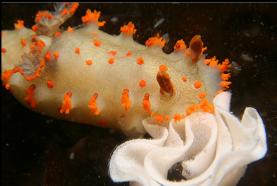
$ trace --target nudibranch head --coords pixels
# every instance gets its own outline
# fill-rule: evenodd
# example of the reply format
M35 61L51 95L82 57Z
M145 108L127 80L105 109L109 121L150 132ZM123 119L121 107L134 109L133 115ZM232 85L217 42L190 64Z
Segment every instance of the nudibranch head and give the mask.
M218 92L228 90L231 84L230 79L231 75L229 70L231 64L228 59L221 62L214 57L208 58L203 54L206 48L199 34L193 37L187 47L183 38L177 41L171 54L166 54L162 50L166 43L165 39L158 34L146 40L144 45L135 42L131 37L138 31L132 21L120 27L121 34L117 36L112 36L98 29L100 27L105 25L105 21L100 21L101 11L88 9L82 19L83 25L77 28L69 26L65 31L59 27L70 17L74 14L79 5L78 3L63 3L57 5L54 12L46 11L39 11L35 18L35 25L30 29L24 27L24 21L18 20L13 31L2 31L2 80L4 87L12 91L16 98L28 107L32 109L52 116L77 122L97 125L101 121L105 120L108 124L104 126L118 128L127 134L132 135L140 134L145 132L141 124L143 119L149 118L158 124L167 126L170 120L180 121L195 112L204 112L213 113L214 109L211 102Z

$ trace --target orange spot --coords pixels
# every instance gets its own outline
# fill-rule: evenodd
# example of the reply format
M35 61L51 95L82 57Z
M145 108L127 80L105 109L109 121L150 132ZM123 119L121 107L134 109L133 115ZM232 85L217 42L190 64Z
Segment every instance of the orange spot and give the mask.
M154 116L155 121L159 122L157 123L162 123L164 120L163 115L157 114L158 115Z
M53 54L53 55L56 61L57 59L58 61L59 56L59 52L55 51Z
M126 110L124 111L128 111L130 109L131 105L131 101L129 95L129 89L123 89L123 91L121 97L121 103L122 107Z
M218 61L215 56L209 59L207 59L206 58L205 63L211 67L217 67L218 65Z
M174 51L184 51L186 49L186 45L184 41L181 39L182 40L178 40L175 45L174 47Z
M26 91L26 95L25 100L28 104L29 105L33 108L35 108L36 104L36 101L34 97L35 95L35 88L36 88L35 84L31 84L33 85L30 85L28 89Z
M149 98L150 98L150 94L149 93L145 93L142 104L144 110L150 114L151 114L151 104Z
M3 86L8 90L10 89L10 86L9 81L11 77L14 73L14 70L12 69L10 70L5 70L3 74L2 75Z
M73 28L69 26L68 25L67 32L73 32L74 30L74 28Z
M113 64L115 61L115 59L113 58L109 58L108 61L109 64Z
M129 50L126 54L127 57L131 56L132 54L131 50L130 52Z
M223 72L221 75L221 79L224 81L228 81L229 78L230 80L231 74L230 73L224 74Z
M206 93L204 92L200 92L198 95L199 99L202 99L206 97Z
M192 113L197 111L198 107L198 105L194 104L190 105L186 110L186 114L188 115L192 114Z
M35 21L36 22L40 22L43 18L48 19L52 19L54 16L48 11L40 11L36 14Z
M26 39L21 39L21 43L22 47L25 47L27 43Z
M88 59L87 61L86 59L86 64L89 65L90 65L94 62L90 59Z
M50 80L48 80L47 83L48 88L50 89L54 87L54 81Z
M24 28L24 21L22 20L17 20L17 23L14 24L15 28L16 29L20 29Z
M54 34L54 38L55 36L56 38L60 36L61 34L61 32L57 32Z
M78 2L74 2L73 4L72 2L72 5L70 9L69 8L69 13L72 14L74 14L79 6L79 3Z
M177 113L174 115L174 121L176 122L180 121L183 117L181 114Z
M218 67L221 72L224 72L228 70L231 66L231 61L230 63L229 59L225 59L222 63L223 64L218 64Z
M109 54L113 56L116 56L117 52L118 51L111 50L113 51L108 51L108 55Z
M139 82L139 86L142 88L146 86L146 81L144 80L140 80Z
M200 81L196 80L194 83L194 87L197 89L201 88L202 84Z
M161 65L160 64L159 69L161 72L166 72L168 69L169 68L165 65Z
M32 30L35 32L37 32L39 28L37 24L36 24L32 26Z
M144 64L144 59L142 57L138 57L137 60L137 64L140 65Z
M96 102L98 95L98 93L94 93L94 94L91 98L89 102L88 106L93 114L95 115L99 115L100 113L100 111L98 107Z
M97 47L101 46L101 42L98 40L94 39L94 41L93 42L96 47Z
M232 83L229 81L221 81L220 84L221 87L227 89L230 87L228 86Z
M187 77L186 76L182 76L182 81L185 82L187 81Z
M48 61L52 60L51 59L51 54L48 50L48 52L46 52L45 56L45 60Z
M62 16L67 15L69 12L65 7L60 13Z
M60 113L62 114L66 113L64 114L69 114L72 106L71 102L72 92L68 91L70 92L66 92L63 99L62 105L60 109Z
M152 37L150 37L145 43L145 45L149 47L153 46L157 46L164 47L164 46L166 42L163 38L159 36L159 34L156 35L158 36Z
M202 111L212 113L214 112L214 108L212 104L210 103L209 102L207 99L202 99L199 105L199 107Z
M135 34L136 30L134 24L131 22L130 21L127 25L123 25L120 29L121 33L124 33L126 35L131 35Z
M79 55L80 53L80 48L75 48L75 53Z
M7 49L6 48L2 48L1 51L2 53L6 53L7 51Z
M101 13L99 10L99 12L95 10L92 13L90 9L89 8L86 12L86 15L81 18L83 23L86 24L90 23L94 23L98 25L99 27L104 26L105 22L105 21L100 22L98 21L100 17Z

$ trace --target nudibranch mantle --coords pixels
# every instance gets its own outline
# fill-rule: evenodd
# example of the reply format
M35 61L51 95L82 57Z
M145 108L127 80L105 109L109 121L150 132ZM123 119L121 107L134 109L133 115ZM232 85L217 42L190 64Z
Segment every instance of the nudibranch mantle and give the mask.
M174 52L167 54L162 51L165 41L159 36L149 38L146 42L146 46L138 43L133 40L132 36L136 31L134 24L130 22L126 25L121 27L121 34L117 36L112 36L98 29L106 23L98 21L101 12L88 10L82 20L84 25L77 29L69 27L66 31L60 31L59 26L75 12L68 13L76 4L72 3L63 9L57 7L55 13L38 13L36 17L36 24L30 29L26 28L22 22L18 21L13 31L2 30L2 80L5 87L10 90L19 101L26 106L38 112L58 118L105 127L118 128L128 135L143 134L145 131L141 124L143 120L149 117L156 121L156 123L168 125L169 120L173 119L177 121L198 110L203 111L214 112L210 103L218 91L228 87L230 74L226 73L230 64L228 60L220 64L215 58L207 59L203 53L205 49L200 36L193 37L188 48L181 39L176 43Z

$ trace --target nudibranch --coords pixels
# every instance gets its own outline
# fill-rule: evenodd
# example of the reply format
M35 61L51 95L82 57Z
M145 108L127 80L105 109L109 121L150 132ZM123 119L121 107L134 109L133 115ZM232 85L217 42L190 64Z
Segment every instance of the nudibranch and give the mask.
M10 90L15 97L24 105L37 112L59 118L76 122L120 129L127 135L131 136L146 133L141 123L143 119L150 117L158 124L167 125L171 119L178 121L196 111L213 112L212 100L215 95L228 88L231 83L229 80L230 76L228 69L231 65L228 59L220 63L216 58L206 59L203 53L206 49L199 35L194 36L187 47L182 39L176 42L173 53L167 54L161 51L167 41L158 35L151 37L145 42L145 46L135 42L132 37L137 31L132 21L120 28L121 34L115 37L97 29L105 25L105 21L100 21L100 12L87 10L85 15L81 18L83 25L77 28L69 27L65 30L61 30L60 26L75 12L79 5L78 3L65 3L56 6L54 12L46 11L39 11L35 17L35 24L31 29L25 28L23 20L18 20L15 24L15 31L2 30L2 81L5 88Z
M201 185L235 185L244 172L246 165L263 157L267 151L266 138L263 122L255 109L247 108L241 121L230 113L229 106L231 97L228 91L230 84L230 72L231 62L227 59L220 62L216 57L208 58L204 53L207 49L199 35L194 36L187 46L182 39L177 41L174 47L174 52L167 54L162 51L167 41L158 35L151 37L142 45L133 40L133 35L137 32L134 23L130 22L120 28L121 33L115 37L98 29L107 23L100 18L101 12L88 10L81 19L83 24L77 27L69 27L64 31L60 27L78 9L79 3L62 3L55 6L55 12L45 11L39 11L35 17L35 24L31 29L25 28L23 20L18 20L15 24L15 30L5 30L1 32L2 42L1 66L2 82L4 87L10 91L23 105L37 112L61 119L103 127L119 129L129 136L134 137L149 133L152 139L137 139L128 141L117 147L112 156L109 164L110 176L115 181L129 181L139 185L147 186L172 185L192 186ZM183 180L173 181L168 179L168 172L177 163L181 164Z

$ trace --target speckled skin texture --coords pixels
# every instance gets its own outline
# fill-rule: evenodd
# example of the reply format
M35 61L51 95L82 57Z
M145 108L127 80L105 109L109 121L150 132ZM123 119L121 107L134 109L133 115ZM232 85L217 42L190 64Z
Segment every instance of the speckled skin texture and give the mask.
M195 33L200 33L208 47L210 57L215 54L222 59L227 56L241 65L242 71L233 77L232 93L233 92L232 106L238 116L246 105L250 105L260 110L265 121L269 137L269 153L265 159L250 166L244 178L240 181L239 185L276 185L276 176L273 164L276 158L275 137L276 133L274 113L275 113L274 103L276 103L276 62L276 57L273 46L276 35L276 30L273 25L276 20L274 5L256 5L252 4L238 5L203 5L191 4L153 5L91 4L87 4L77 12L77 18L72 18L68 24L80 25L80 17L88 7L92 9L96 8L103 11L105 20L115 16L119 17L119 22L115 24L108 24L103 30L118 34L121 25L127 20L137 20L138 30L139 35L135 36L136 40L142 43L155 31L169 32L171 38L177 39L184 36L187 42ZM89 185L93 183L97 185L126 185L124 184L112 184L106 174L106 162L115 145L120 144L123 137L119 134L110 135L109 131L105 131L99 128L79 125L58 120L53 120L48 117L39 115L30 111L17 102L11 95L4 91L2 106L2 124L3 138L2 143L3 181L3 185L36 185L42 183L55 185ZM29 27L33 24L33 16L38 10L51 8L52 4L3 4L2 9L3 15L8 15L8 19L3 22L4 29L12 29L14 21L19 18L24 19ZM84 156L76 156L74 162L68 159L72 148L76 144L79 148L79 152L83 152ZM153 31L153 23L161 17L165 17L165 23ZM246 53L253 57L252 61L246 60L240 56ZM169 52L175 42L171 41L165 50ZM49 172L49 168L54 164L56 168ZM98 151L87 151L87 146ZM76 142L84 138L82 145ZM180 25L180 19L184 21ZM147 13L148 18L144 19ZM87 167L88 163L92 167Z

